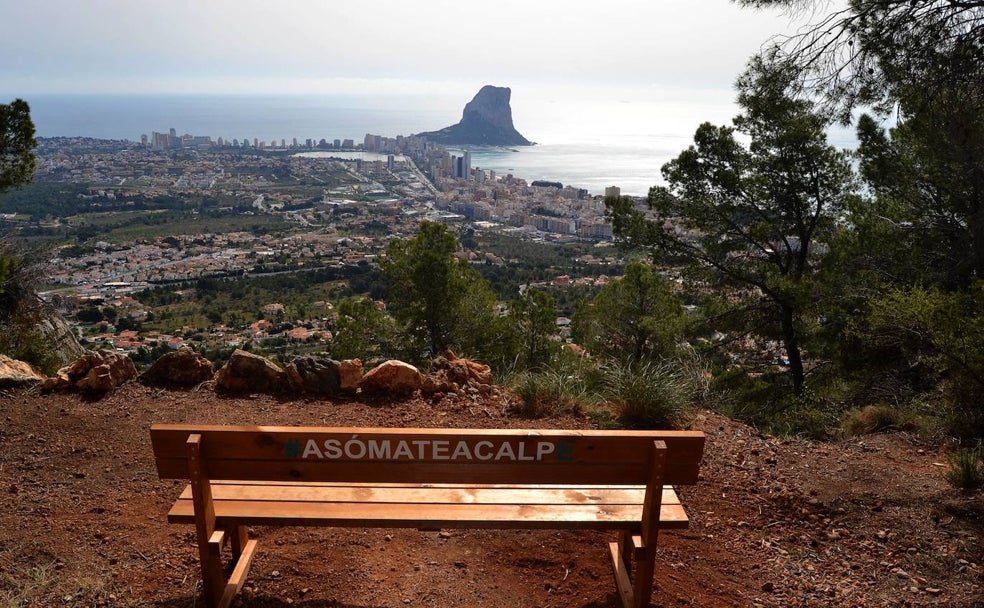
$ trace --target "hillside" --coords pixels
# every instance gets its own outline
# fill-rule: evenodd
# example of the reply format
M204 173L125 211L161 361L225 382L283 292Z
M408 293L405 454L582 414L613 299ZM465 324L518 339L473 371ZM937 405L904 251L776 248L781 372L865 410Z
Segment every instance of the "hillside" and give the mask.
M981 503L951 490L942 477L946 455L903 434L877 435L831 444L773 438L705 410L697 415L693 426L708 433L708 445L700 484L680 492L693 520L689 531L663 534L653 602L658 606L981 606ZM3 483L0 506L0 606L151 606L173 608L192 606L198 571L193 529L165 523L165 513L181 488L156 479L147 430L151 422L191 422L399 426L588 428L587 417L530 421L510 415L508 396L391 402L284 400L266 396L217 397L211 391L167 392L130 384L100 400L86 400L74 394L0 396L0 473ZM614 607L616 600L602 534L574 532L358 530L256 528L252 532L262 540L250 582L236 605L269 607L516 606Z

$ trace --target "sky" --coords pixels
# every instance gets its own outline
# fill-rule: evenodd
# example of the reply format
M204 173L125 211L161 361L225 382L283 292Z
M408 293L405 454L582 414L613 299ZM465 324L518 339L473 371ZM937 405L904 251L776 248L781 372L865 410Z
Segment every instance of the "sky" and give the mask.
M798 26L787 13L742 9L727 0L495 0L487 3L468 0L154 0L0 0L0 95L7 97L66 93L303 94L420 95L458 93L468 97L484 84L508 86L532 96L580 95L637 96L678 91L720 91L731 97L733 83L748 59L777 33L791 32Z

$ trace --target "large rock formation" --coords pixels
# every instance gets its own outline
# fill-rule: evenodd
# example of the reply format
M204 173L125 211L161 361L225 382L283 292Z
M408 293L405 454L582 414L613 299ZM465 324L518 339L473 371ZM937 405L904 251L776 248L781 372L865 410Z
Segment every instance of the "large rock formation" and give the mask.
M388 360L376 367L365 374L360 383L360 388L364 394L373 395L404 396L410 395L420 388L423 380L423 376L416 367L397 360Z
M497 87L486 84L465 107L460 123L432 132L418 134L436 143L452 145L525 146L533 144L514 129L510 104L511 90L507 87Z
M212 362L199 353L186 346L176 351L165 354L152 364L140 377L140 381L147 385L168 388L190 389L214 378L214 368Z
M42 391L69 389L73 387L83 392L96 393L105 393L138 376L132 360L128 356L112 351L84 351L83 355L69 365L58 370L55 376L47 379L41 386Z
M45 375L25 362L13 359L5 355L0 354L0 390L16 388L25 388L38 384L47 378Z
M291 387L295 392L328 396L338 395L341 391L340 362L325 357L299 356L293 358L285 364L285 370Z
M289 383L286 372L267 359L237 348L232 354L228 362L216 373L215 378L217 386L227 391L235 393L250 392L273 394L279 394L284 392L288 389Z

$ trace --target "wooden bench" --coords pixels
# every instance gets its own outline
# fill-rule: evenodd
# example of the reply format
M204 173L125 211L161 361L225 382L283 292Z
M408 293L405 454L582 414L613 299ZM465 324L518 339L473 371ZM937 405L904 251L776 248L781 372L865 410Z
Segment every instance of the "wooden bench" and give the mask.
M610 548L617 589L625 608L650 605L658 530L686 528L689 520L671 484L696 484L704 442L703 433L683 431L596 431L288 427L155 424L150 430L159 478L191 480L168 514L168 522L196 525L205 604L211 608L228 606L244 584L258 541L247 539L247 525L362 527L613 530L619 533ZM226 576L221 550L226 543L232 548Z

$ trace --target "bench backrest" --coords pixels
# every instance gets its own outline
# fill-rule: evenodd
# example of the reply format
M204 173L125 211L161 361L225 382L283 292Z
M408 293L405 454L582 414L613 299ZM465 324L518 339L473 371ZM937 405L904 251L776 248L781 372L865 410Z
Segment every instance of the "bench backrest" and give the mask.
M158 424L151 426L151 438L159 476L163 479L189 479L189 436L201 435L200 452L208 478L253 481L328 481L382 483L592 484L632 485L649 483L656 441L666 442L666 463L662 477L665 484L696 484L704 443L704 433L689 431L601 431L539 430L228 426L181 424Z

